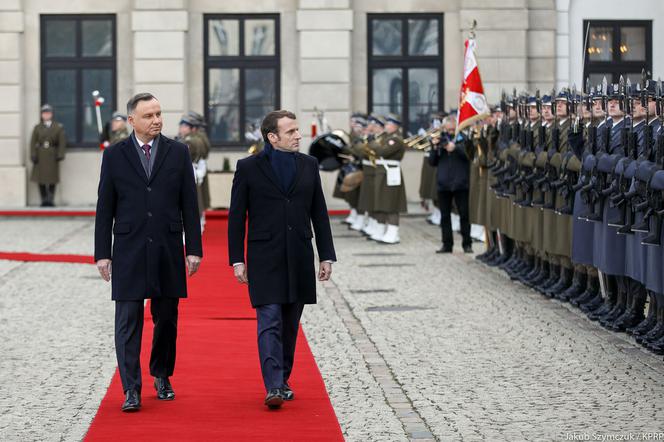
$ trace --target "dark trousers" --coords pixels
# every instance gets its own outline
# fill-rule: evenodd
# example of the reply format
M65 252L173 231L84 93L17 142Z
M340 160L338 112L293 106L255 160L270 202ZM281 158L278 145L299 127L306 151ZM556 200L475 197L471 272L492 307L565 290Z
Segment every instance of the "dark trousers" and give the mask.
M300 320L304 306L302 303L293 303L289 304L269 304L256 307L258 331L258 348L262 374L266 390L282 388L289 378L293 367L295 349Z
M53 204L55 192L55 184L44 185L40 183L39 188L42 204Z
M144 301L116 301L115 308L115 344L119 371L124 391L134 389L140 392L142 385L140 362L141 343L144 318ZM172 376L175 364L178 310L179 298L156 298L149 301L153 324L153 335L150 362L150 374L155 377L168 377Z
M451 212L453 199L460 218L460 232L462 236L462 246L472 246L472 239L470 235L469 208L469 195L468 190L453 191L455 192L445 191L439 191L438 193L441 216L442 241L445 248L452 249L454 243L451 221Z

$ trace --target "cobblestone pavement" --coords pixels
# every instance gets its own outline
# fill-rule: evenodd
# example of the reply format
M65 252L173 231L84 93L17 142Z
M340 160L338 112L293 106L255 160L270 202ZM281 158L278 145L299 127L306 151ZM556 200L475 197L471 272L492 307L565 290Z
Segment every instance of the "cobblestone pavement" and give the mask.
M39 441L82 440L115 371L115 357L113 347L113 309L108 285L100 284L96 268L89 265L0 261L0 441ZM0 223L0 250L42 253L64 253L91 254L92 240L90 232L92 220L70 219L27 220L23 219L2 219Z
M607 332L566 305L551 301L511 281L501 273L485 267L462 253L435 255L440 232L419 218L404 218L401 244L390 247L368 241L333 220L339 262L334 267L333 281L319 286L319 305L306 307L302 324L324 378L343 431L348 441L465 440L564 440L570 433L605 434L664 430L664 361L634 345L626 335ZM115 368L112 334L112 308L107 285L100 284L94 266L70 264L0 262L0 441L81 440L106 390ZM0 219L0 251L92 254L92 219Z
M334 265L333 281L320 288L319 305L305 308L303 325L327 385L336 412L348 441L413 439L462 440L561 440L586 433L591 437L628 432L664 432L664 362L633 343L626 335L607 332L566 305L548 299L510 280L500 272L486 267L459 251L451 255L434 255L440 240L439 230L426 224L422 218L407 218L402 221L401 245L389 246L367 241L334 221L338 263Z

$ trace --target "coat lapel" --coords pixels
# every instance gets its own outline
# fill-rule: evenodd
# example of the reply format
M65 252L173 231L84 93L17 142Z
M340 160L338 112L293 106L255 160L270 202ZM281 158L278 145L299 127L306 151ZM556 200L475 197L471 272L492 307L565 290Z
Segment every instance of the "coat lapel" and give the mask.
M267 156L263 150L258 156L257 161L259 168L264 174L273 184L281 193L284 193L282 189Z
M168 139L160 134L159 139L159 143L156 157L154 166L153 166L149 180L150 183L157 174L164 162L165 158L169 152L171 147Z
M303 161L302 154L298 153L296 153L296 162L295 160L296 166L296 174L294 179L287 193L288 195L292 194L300 179L302 174L303 165Z
M140 177L147 183L148 179L140 159L133 143L132 137L131 136L124 140L124 145L121 150L129 162L133 167Z

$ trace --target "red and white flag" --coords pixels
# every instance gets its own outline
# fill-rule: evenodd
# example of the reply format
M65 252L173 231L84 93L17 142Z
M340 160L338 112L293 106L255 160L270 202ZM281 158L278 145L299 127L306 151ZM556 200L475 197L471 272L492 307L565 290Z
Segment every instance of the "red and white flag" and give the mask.
M471 125L477 120L485 117L491 113L485 97L482 83L475 54L476 43L473 38L469 38L465 42L464 66L463 79L460 91L459 105L457 116L457 133L467 127Z

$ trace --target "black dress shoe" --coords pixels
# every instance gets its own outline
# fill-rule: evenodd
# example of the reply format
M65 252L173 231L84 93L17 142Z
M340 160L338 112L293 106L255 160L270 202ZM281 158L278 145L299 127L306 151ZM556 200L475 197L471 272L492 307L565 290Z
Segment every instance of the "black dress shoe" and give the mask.
M268 391L264 404L270 409L274 410L280 408L284 401L284 396L281 389L272 389Z
M473 253L473 250L471 245L466 245L468 246L463 246L463 249L464 253Z
M157 397L159 400L168 401L174 400L175 394L168 378L169 377L157 377L154 381L154 385L157 392Z
M452 253L452 248L443 246L440 249L436 250L436 253L440 254L443 253Z
M141 403L140 394L135 390L128 390L126 393L126 398L122 406L122 412L133 412L138 411L141 407Z
M282 387L282 391L283 397L285 401L292 401L294 398L294 394L292 390L288 384L284 382L284 386Z

